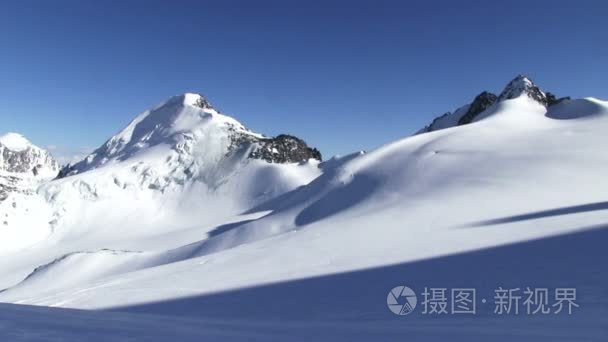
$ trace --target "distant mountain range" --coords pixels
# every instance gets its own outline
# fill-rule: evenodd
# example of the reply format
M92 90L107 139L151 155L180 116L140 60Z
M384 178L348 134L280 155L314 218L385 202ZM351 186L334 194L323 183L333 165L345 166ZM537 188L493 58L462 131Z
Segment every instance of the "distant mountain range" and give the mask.
M278 303L297 303L286 315L297 315L300 309L323 312L314 318L324 323L351 319L381 323L393 314L382 303L397 276L381 272L368 282L382 284L383 293L340 292L331 283L353 273L590 229L605 222L602 206L606 198L608 102L592 98L572 99L545 92L525 76L516 76L498 96L485 90L470 103L439 117L417 133L370 151L322 159L321 152L293 135L266 136L251 131L235 119L216 110L205 97L195 94L178 95L135 117L130 124L81 161L60 168L48 152L29 143L24 137L13 133L0 137L0 290L0 301L15 303L88 309L113 309L166 301L185 300L176 307L188 309L188 298L279 283L317 278L319 301L298 302L286 291L272 292L272 301L253 307L233 303L231 314L248 313L262 319ZM359 297L378 299L382 311L357 306ZM483 271L491 268L480 259L469 266Z

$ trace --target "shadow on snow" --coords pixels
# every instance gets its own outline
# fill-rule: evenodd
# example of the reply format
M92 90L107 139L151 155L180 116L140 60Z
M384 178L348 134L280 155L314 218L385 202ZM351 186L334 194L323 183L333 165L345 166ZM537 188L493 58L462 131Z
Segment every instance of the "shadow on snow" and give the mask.
M115 311L192 316L208 319L222 319L245 322L253 326L258 322L274 322L287 328L298 322L317 322L312 329L299 329L293 339L300 340L331 336L333 340L369 340L379 336L420 340L436 340L478 337L489 338L493 341L511 341L516 334L518 341L601 340L607 336L606 325L608 313L608 276L602 264L608 259L608 225L586 227L580 232L415 262L278 283L186 298L115 309ZM576 288L580 307L571 314L527 316L520 302L520 315L500 316L494 314L494 290L498 288L549 288L552 292L556 287ZM477 315L445 315L440 317L421 314L421 294L425 287L444 288L475 288L477 292ZM389 290L398 285L410 286L418 295L418 308L409 316L396 316L387 309L386 299Z

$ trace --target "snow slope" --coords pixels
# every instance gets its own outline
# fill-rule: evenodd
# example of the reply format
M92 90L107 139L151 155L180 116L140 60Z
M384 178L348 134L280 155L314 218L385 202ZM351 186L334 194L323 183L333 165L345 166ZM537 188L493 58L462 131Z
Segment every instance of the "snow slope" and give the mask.
M256 218L261 214L241 215L244 211L257 204L306 184L319 175L318 161L312 159L294 163L269 163L263 160L250 158L250 152L256 148L257 139L265 139L262 135L251 132L233 118L219 113L200 95L184 94L172 98L156 107L137 116L129 125L81 162L63 169L58 179L31 187L28 198L18 198L16 194L8 203L15 201L15 209L27 208L13 214L20 226L1 232L7 245L0 249L0 255L15 255L17 262L7 264L6 277L0 277L0 287L8 287L22 280L35 269L47 264L56 266L75 259L95 258L97 254L112 259L148 252L163 251L202 239L218 225L249 217ZM102 273L96 265L93 278L111 274L110 270ZM123 266L119 270L134 270L139 266ZM35 207L36 216L29 213L29 207ZM107 255L99 250L105 249L114 251Z
M226 319L224 331L246 327L254 330L268 328L259 338L291 332L306 334L304 326L313 326L325 338L352 328L363 341L366 336L430 335L444 338L456 331L470 339L480 334L500 340L506 332L519 331L521 340L571 340L583 335L583 340L601 341L607 332L601 328L608 304L599 294L608 282L595 261L605 259L606 187L608 156L603 150L608 126L608 102L590 98L566 101L548 107L522 89L517 96L510 94L478 115L472 123L408 137L371 151L331 159L323 163L274 164L248 159L242 154L226 155L229 143L207 142L219 148L188 155L193 177L181 165L161 162L181 155L174 148L184 141L184 129L162 129L147 138L128 128L103 146L103 157L98 153L75 167L76 175L48 183L39 190L57 217L52 237L26 251L7 255L0 268L1 302L85 309L107 309L153 314ZM504 284L515 286L578 287L582 294L581 315L571 320L561 317L528 320L506 319L505 328L496 330L498 318L485 311L480 320L422 320L409 327L386 309L386 292L403 282L419 290L425 286L474 286L489 293L492 287ZM203 138L208 127L218 127L204 120L228 120L214 114L209 118L193 105L185 104L186 122ZM281 332L282 316L293 324ZM212 173L218 159L223 167ZM261 322L243 323L253 316ZM216 176L231 175L218 182ZM239 338L251 337L252 330ZM562 259L565 248L569 259Z
M123 307L118 311L84 311L55 308L0 304L0 339L14 341L94 341L198 341L202 340L223 341L365 341L410 339L417 341L548 341L604 341L607 333L605 317L608 313L608 303L604 295L608 280L604 274L598 271L597 262L606 256L604 245L608 235L605 227L584 232L417 262L401 264L241 289L131 307ZM385 301L386 293L395 286L403 284L411 286L419 295L425 286L462 287L476 287L478 292L478 315L426 316L417 311L407 316L396 316L387 309ZM579 308L571 315L557 314L529 316L523 314L499 316L493 314L492 291L498 286L517 287L526 286L551 287L564 286L577 288ZM184 288L178 277L171 287L175 293ZM196 265L191 265L190 276L199 271ZM564 254L564 245L569 247L568 254ZM480 303L481 298L487 298L490 302Z
M503 102L477 123L411 137L382 147L369 153L352 156L328 169L308 185L297 189L280 199L255 208L271 212L256 219L246 219L219 229L221 233L150 257L171 262L181 260L185 262L103 279L103 288L97 284L37 298L33 293L47 290L21 292L17 286L0 295L1 299L19 300L26 303L84 308L103 308L175 298L177 293L169 286L178 276L182 289L178 296L198 295L228 289L412 261L571 232L605 222L605 212L598 210L575 212L568 215L548 215L526 220L499 220L524 214L605 202L605 188L600 186L608 169L608 156L594 148L605 143L604 127L608 124L608 103L593 99L572 101L546 113L541 106L525 96ZM578 112L579 119L555 120L550 117L559 112ZM130 290L144 285L151 290L134 293ZM564 182L576 174L576 181ZM479 225L485 229L470 229Z

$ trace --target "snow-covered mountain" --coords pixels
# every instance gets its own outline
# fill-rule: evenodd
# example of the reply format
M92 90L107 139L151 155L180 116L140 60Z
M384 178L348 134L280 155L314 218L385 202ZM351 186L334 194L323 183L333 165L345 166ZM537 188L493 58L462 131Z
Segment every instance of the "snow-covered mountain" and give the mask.
M478 287L489 291L491 286L579 286L581 307L590 310L568 322L563 317L534 317L538 340L555 340L565 335L574 323L588 340L597 340L602 332L584 327L605 316L608 300L600 296L608 279L596 271L593 261L607 257L595 234L588 240L585 234L605 230L607 155L603 150L608 138L608 103L594 98L560 99L543 91L525 76L517 76L499 96L484 91L472 103L438 119L420 133L380 147L368 153L357 153L320 162L320 154L293 136L266 137L248 130L234 119L215 111L205 98L191 94L175 97L138 117L86 159L62 171L61 178L42 184L34 197L42 204L27 236L20 233L24 225L0 231L0 252L5 263L0 264L0 302L88 309L110 309L166 315L185 315L184 326L199 314L229 329L254 329L261 338L268 327L299 331L305 336L308 327L330 332L356 331L355 340L390 332L397 336L408 326L391 313L383 299L393 286L407 284L420 291L426 286ZM506 320L500 329L489 309L472 329L459 332L466 341L477 331L504 341L505 331L519 331L531 321ZM463 324L449 320L413 321L424 326L424 334L440 336L447 328ZM4 244L8 231L22 239ZM568 235L558 243L546 242Z
M239 154L254 159L261 159L268 162L293 163L314 159L321 161L320 151L309 147L300 139L286 135L270 138L250 131L235 119L217 112L207 99L197 94L187 93L170 99L153 109L140 114L124 129L105 143L82 161L64 170L62 176L73 175L132 158L144 158L144 154L163 153L154 157L163 161L166 166L162 176L169 177L174 181L182 182L186 179L211 176L205 173L224 160ZM163 149L166 145L171 149ZM217 180L206 179L213 182Z
M524 95L538 103L546 107L550 107L565 100L569 100L569 97L556 98L556 96L549 92L545 93L531 80L527 77L523 75L519 75L508 83L502 92L498 96L488 91L484 91L475 97L472 103L462 106L453 112L448 112L434 119L430 124L419 131L418 133L424 133L456 126L468 124L480 119L479 115L494 105L507 100L518 98Z
M217 225L257 204L285 193L305 184L320 174L319 163L322 157L318 150L308 147L303 140L289 135L280 135L274 138L251 132L236 120L215 110L205 98L196 94L186 94L173 97L158 106L139 115L125 128L80 162L61 168L58 179L28 189L38 195L31 199L14 198L15 206L27 208L30 202L44 203L35 216L26 211L8 221L8 229L0 233L3 254L28 247L44 238L61 241L73 239L79 246L77 252L101 247L132 250L138 250L142 239L162 240L163 235L171 234L176 246L190 241L192 235L200 236ZM22 144L24 154L44 158L46 152ZM38 221L27 225L37 233L23 234L21 221L28 217L34 217ZM31 165L20 166L23 170L35 168L42 175L38 159L31 159ZM20 141L13 135L10 142L14 148ZM135 223L126 232L122 231L129 222ZM57 163L53 162L53 175L57 175ZM203 226L202 230L192 230L195 225ZM115 242L104 242L105 238Z
M57 161L53 158L49 152L34 145L21 135L16 133L8 133L0 137L0 170L7 173L20 174L26 176L32 176L42 178L54 178L57 174L59 170Z
M31 242L40 241L45 235L40 227L46 224L43 218L46 211L46 205L42 198L36 195L36 190L43 182L51 180L57 176L59 169L58 163L49 152L33 144L20 134L14 133L8 133L0 136L0 234L2 250L1 254L14 250L15 246L20 246L22 242L27 241Z

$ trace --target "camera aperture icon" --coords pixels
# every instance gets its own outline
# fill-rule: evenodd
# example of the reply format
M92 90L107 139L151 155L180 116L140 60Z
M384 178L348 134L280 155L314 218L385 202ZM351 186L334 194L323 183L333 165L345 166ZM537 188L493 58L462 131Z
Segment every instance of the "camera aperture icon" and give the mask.
M406 315L414 311L417 304L417 297L414 291L410 288L406 286L397 286L390 291L387 296L387 305L390 310L395 314L400 315Z

